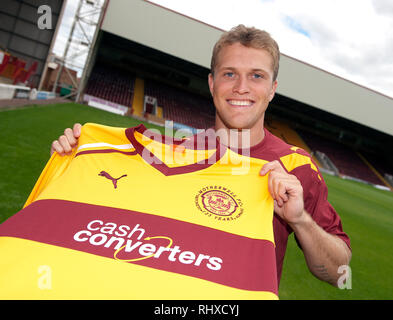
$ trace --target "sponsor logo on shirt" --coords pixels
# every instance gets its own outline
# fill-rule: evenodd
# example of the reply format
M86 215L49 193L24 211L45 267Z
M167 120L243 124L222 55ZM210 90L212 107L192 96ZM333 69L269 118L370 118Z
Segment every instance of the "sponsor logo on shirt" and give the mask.
M192 265L216 271L221 269L223 261L221 258L212 256L205 253L199 253L189 250L181 248L177 245L173 245L173 238L165 236L145 236L146 231L140 224L136 224L133 228L127 225L119 225L113 222L106 222L96 219L91 221L81 230L75 233L73 237L74 241L86 244L95 248L100 247L112 250L112 254L114 259L125 262L135 262L151 258L164 260L168 263L180 263L184 265Z

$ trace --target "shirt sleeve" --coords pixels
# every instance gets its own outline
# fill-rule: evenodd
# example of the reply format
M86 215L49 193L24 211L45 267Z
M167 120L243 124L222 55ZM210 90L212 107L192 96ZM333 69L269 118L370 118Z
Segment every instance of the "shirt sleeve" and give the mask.
M319 226L329 233L337 236L345 242L350 249L350 240L347 234L343 230L341 219L339 215L328 201L328 188L320 172L311 169L310 165L306 165L293 169L290 173L295 175L300 181L303 187L304 203L305 209Z
M61 156L54 152L41 173L24 205L26 207L37 199L40 194L51 181L62 175L69 165L74 156L77 150L73 150L72 154L70 155Z

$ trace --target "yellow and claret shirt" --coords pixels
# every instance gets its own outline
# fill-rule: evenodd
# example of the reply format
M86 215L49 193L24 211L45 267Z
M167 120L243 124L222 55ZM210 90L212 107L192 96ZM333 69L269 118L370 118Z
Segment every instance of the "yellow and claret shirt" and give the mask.
M91 124L85 124L73 155L61 157L54 153L40 176L23 209L0 225L0 252L1 256L0 299L234 299L278 299L276 261L273 228L273 200L268 191L267 176L260 176L259 171L267 161L240 154L220 144L218 139L207 136L202 139L174 139L146 129L143 125L127 129Z

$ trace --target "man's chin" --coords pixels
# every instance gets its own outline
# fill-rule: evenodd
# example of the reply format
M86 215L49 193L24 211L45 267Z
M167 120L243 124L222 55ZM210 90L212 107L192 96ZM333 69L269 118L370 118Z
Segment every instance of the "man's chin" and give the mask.
M224 122L225 127L232 130L242 130L251 129L252 125L251 124L247 122L237 121L228 121Z

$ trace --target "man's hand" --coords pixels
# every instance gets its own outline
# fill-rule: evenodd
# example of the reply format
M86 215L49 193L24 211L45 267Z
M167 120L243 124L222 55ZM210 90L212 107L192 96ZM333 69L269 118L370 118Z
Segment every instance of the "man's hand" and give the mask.
M276 213L290 225L296 224L302 220L304 211L303 189L301 184L297 177L286 172L279 162L275 160L264 165L259 174L265 176L269 172L268 181L268 189L274 200L274 209Z
M61 135L58 139L58 140L53 141L52 144L50 152L51 156L55 151L60 155L63 156L71 153L73 148L77 146L77 141L81 133L81 129L82 125L78 123L74 124L73 129L68 128L64 130L64 135Z

